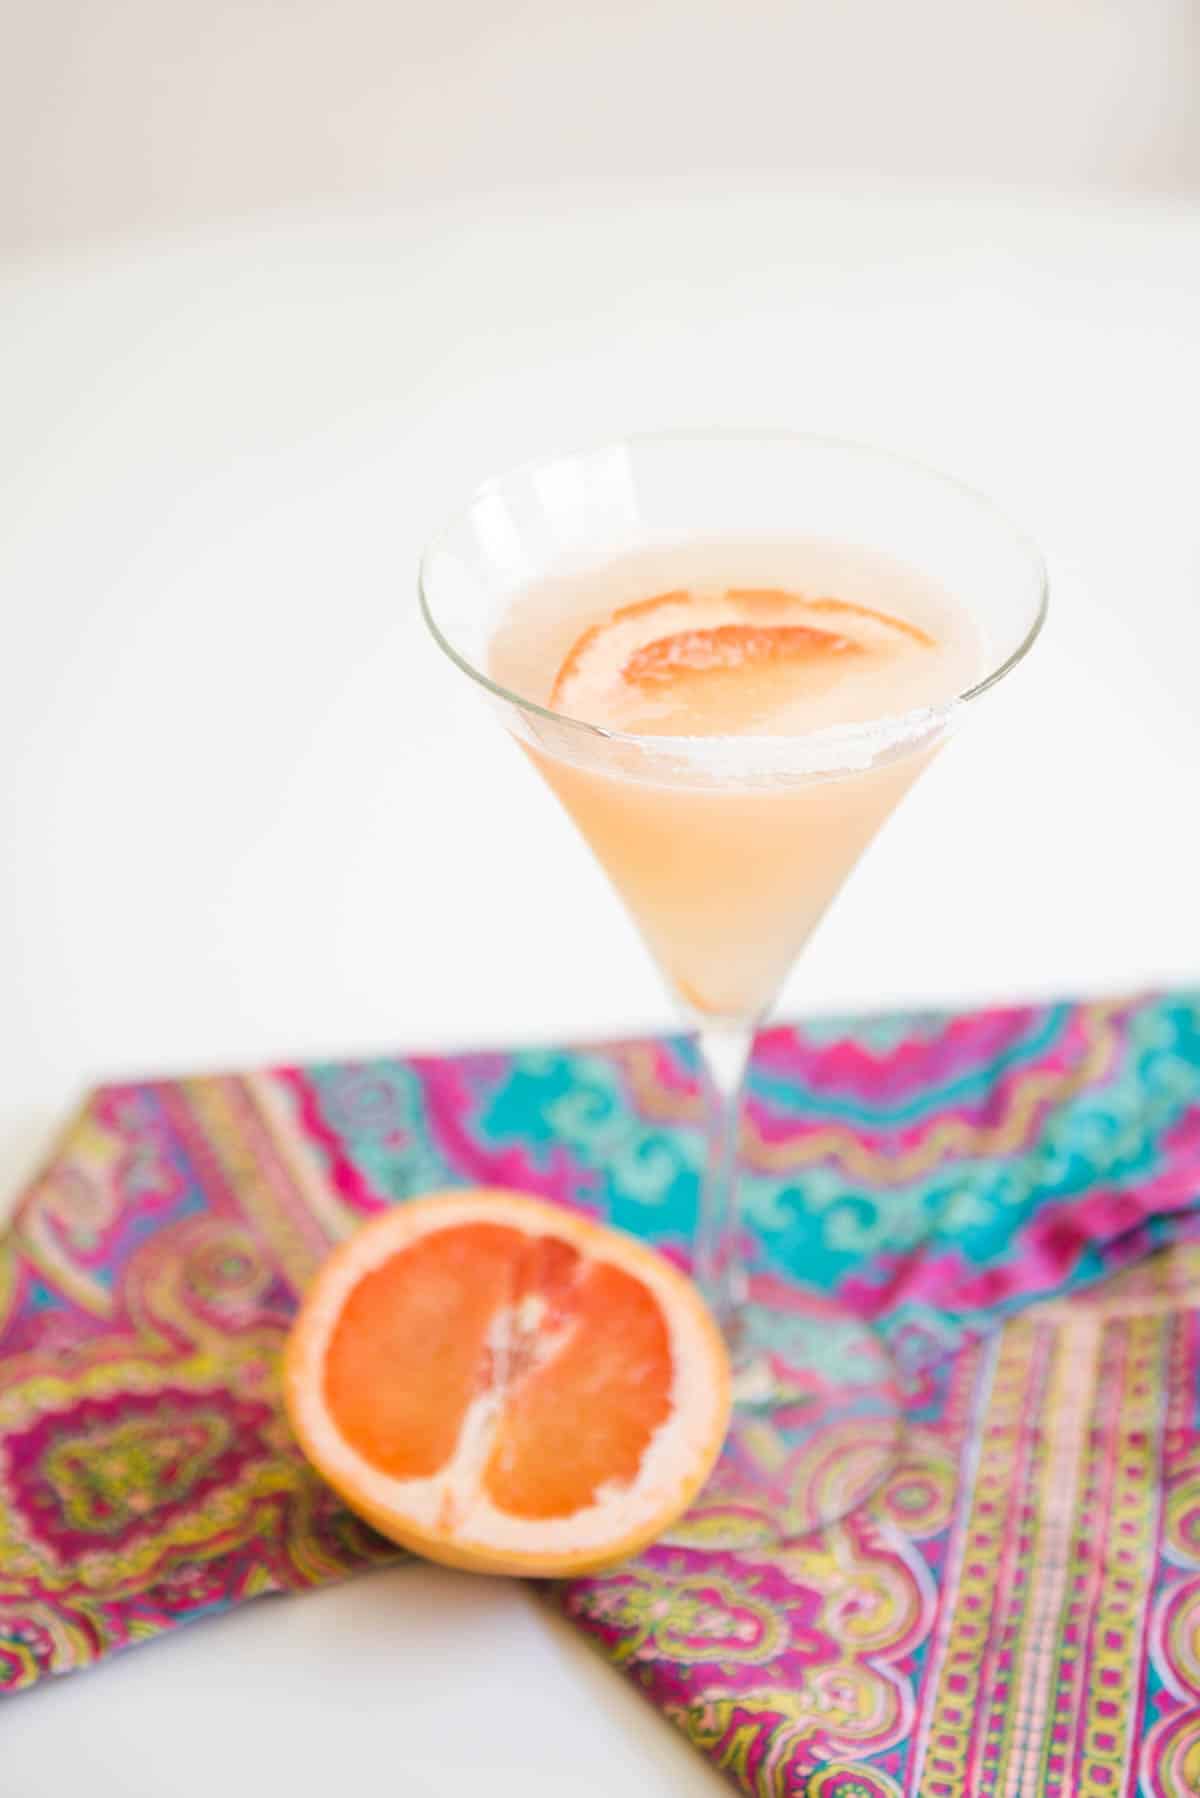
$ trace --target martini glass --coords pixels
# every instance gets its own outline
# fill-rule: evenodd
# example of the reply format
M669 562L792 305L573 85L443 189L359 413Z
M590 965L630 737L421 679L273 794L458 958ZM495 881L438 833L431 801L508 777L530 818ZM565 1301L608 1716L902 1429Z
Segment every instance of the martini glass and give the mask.
M735 1420L721 1474L728 1500L755 1494L792 1535L829 1523L858 1504L893 1464L902 1428L902 1390L879 1335L845 1310L755 1266L736 1200L742 1096L755 1031L797 955L864 848L970 706L1023 659L1044 621L1047 582L1040 553L983 498L955 481L908 460L852 443L787 434L706 433L634 438L529 466L483 485L426 551L419 576L423 615L439 647L476 684L574 819L634 917L697 1040L704 1079L707 1150L693 1254L694 1271L727 1337L734 1370ZM826 571L851 570L860 588L871 566L899 568L952 598L972 637L969 666L938 700L800 733L666 736L611 729L543 702L585 616L577 602L616 566L643 566L643 594L684 585L732 554L733 581L794 586L780 571L797 543ZM529 678L515 679L513 657L497 653L515 603L535 585L552 599L525 650Z

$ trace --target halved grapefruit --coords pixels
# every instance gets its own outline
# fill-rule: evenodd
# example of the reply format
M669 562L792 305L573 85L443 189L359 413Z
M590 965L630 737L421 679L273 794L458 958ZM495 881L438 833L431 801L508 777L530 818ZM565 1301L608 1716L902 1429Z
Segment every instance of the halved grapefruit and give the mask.
M664 1531L692 1502L720 1453L730 1409L729 1369L721 1335L695 1286L660 1255L635 1239L541 1200L499 1189L465 1189L431 1195L391 1208L342 1245L318 1272L293 1327L285 1358L284 1385L288 1415L305 1454L352 1508L386 1536L429 1558L480 1571L556 1577L624 1560Z

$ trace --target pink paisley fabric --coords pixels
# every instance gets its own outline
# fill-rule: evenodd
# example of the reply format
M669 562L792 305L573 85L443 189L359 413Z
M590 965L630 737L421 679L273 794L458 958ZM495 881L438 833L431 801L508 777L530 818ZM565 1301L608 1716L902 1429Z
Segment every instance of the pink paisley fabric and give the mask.
M869 1442L870 1416L835 1421L770 1493L750 1494L726 1463L672 1536L620 1570L545 1593L746 1793L814 1798L1063 1798L1200 1794L1200 999L1184 996L777 1028L759 1040L742 1150L753 1281L824 1317L833 1297L879 1325L904 1373L910 1425L900 1465L844 1524L781 1544L779 1525L802 1491L836 1492ZM449 1182L517 1185L613 1219L686 1261L701 1154L694 1061L674 1040L433 1059L398 1059L106 1088L88 1100L0 1240L0 1689L12 1691L244 1598L318 1584L394 1557L310 1472L292 1443L278 1403L278 1355L298 1295L326 1248L378 1207Z

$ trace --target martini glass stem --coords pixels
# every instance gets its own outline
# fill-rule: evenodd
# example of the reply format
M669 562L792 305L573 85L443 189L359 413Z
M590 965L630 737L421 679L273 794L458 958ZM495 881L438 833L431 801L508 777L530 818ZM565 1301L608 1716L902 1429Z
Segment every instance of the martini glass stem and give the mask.
M697 1033L704 1087L707 1148L695 1244L695 1273L736 1360L738 1323L747 1294L747 1278L741 1252L741 1236L737 1184L741 1116L746 1075L754 1038L754 1026L748 1022L702 1024Z

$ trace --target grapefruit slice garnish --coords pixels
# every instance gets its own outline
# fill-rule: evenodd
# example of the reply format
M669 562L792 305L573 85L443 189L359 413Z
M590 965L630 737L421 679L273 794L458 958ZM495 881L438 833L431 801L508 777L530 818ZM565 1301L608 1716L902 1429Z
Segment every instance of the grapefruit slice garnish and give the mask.
M838 679L839 669L865 655L873 660L934 642L919 626L869 607L831 597L810 598L783 590L746 588L706 594L677 590L622 606L578 636L560 666L549 696L549 705L597 721L623 723L637 716L639 700L675 700L685 706L701 692L742 687L748 714L772 702L784 702L798 690Z
M803 625L764 626L745 623L726 623L656 637L629 656L622 670L623 679L634 686L651 687L675 685L682 675L732 672L763 663L806 661L823 656L853 653L859 647L852 639Z
M897 633L925 647L934 647L934 638L912 621L861 604L827 596L813 599L803 598L781 589L729 589L726 597L747 612L774 612L799 605L816 618L828 621L843 619L848 630L866 624L870 639L876 643L896 638Z
M729 1414L729 1371L722 1337L695 1287L665 1259L634 1239L546 1202L498 1189L447 1192L397 1205L342 1245L318 1273L295 1322L284 1365L288 1414L305 1454L348 1504L383 1534L431 1559L491 1572L557 1576L623 1560L660 1534L691 1504L720 1452Z
M678 621L683 628L693 619L692 598L687 590L678 589L616 608L609 617L585 630L574 643L561 664L549 696L552 708L566 703L569 694L595 674L595 663L619 673L625 655L646 641L648 634L657 635Z

